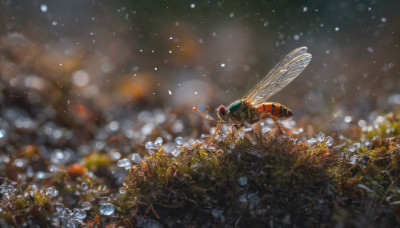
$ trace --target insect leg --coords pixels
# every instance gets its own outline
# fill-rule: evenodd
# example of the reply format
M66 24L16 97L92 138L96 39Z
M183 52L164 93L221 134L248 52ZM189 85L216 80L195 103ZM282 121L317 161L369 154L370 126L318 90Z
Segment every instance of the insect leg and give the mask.
M195 107L192 108L193 111L197 111L198 112L203 116L202 125L202 129L204 132L204 122L206 118L210 120L214 120L212 117L208 116L207 115L209 110L209 106L207 106L205 114L203 114L200 110Z
M277 127L279 132L282 133L283 132L275 117L272 115L270 115L270 116L274 122Z
M209 142L208 141L207 147L212 143L219 131L220 125L222 121L219 121L216 127L216 130L213 136Z

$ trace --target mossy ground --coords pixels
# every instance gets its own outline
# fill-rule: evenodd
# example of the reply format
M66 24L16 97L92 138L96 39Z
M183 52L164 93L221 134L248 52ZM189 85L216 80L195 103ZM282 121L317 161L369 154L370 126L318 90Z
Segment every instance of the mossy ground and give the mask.
M160 150L147 161L133 169L127 181L128 193L124 198L125 206L129 208L135 208L143 214L171 227L181 224L185 226L218 226L225 225L243 227L285 226L316 227L322 226L347 225L360 227L367 226L391 226L398 225L399 219L396 209L399 192L398 184L399 172L399 142L397 137L374 137L368 147L362 146L355 151L348 153L347 144L327 146L327 138L310 146L305 142L298 142L288 135L277 134L273 131L261 136L253 135L239 140L230 138L224 140L206 149L202 143L188 148L176 158L171 158ZM246 178L245 182L241 183L241 179Z
M109 226L146 227L247 227L293 227L349 226L362 227L399 227L400 219L400 158L399 115L391 113L380 117L372 124L365 123L362 127L356 126L345 132L340 133L333 139L321 133L316 139L305 140L303 133L295 135L282 134L272 130L264 134L248 132L235 135L223 133L210 147L198 140L184 146L174 146L180 153L175 157L163 147L128 170L122 186L115 181L115 176L125 171L115 165L107 152L95 151L87 155L81 165L75 163L55 172L32 185L9 180L18 177L15 168L9 169L2 181L0 205L3 224L13 226L35 225L44 226L83 226L96 227ZM13 160L22 157L36 163L47 163L49 160L37 158L40 148L33 146L23 148ZM92 202L92 207L86 210L84 219L76 220L72 208L78 207L85 201ZM114 204L115 212L109 217L100 212L101 202L108 202ZM49 186L54 186L58 193L49 192Z

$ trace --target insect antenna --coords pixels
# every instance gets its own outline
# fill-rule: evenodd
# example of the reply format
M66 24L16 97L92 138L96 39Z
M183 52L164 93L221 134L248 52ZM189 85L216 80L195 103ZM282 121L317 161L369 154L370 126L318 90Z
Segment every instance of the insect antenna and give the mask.
M198 109L195 107L192 108L194 112L195 111L199 112L203 117L202 124L202 129L204 132L204 125L205 119L214 120L216 120L211 117L212 116L208 116L209 106L207 106L206 111L204 114Z

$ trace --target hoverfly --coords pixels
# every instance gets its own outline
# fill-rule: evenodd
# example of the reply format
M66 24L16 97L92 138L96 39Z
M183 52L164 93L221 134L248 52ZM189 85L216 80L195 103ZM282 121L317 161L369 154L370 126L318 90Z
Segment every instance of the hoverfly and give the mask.
M277 117L284 119L293 116L292 111L286 107L280 104L267 101L270 97L282 89L298 76L306 67L311 60L312 56L310 53L307 53L307 47L299 47L288 54L258 83L241 99L232 103L227 107L222 105L216 109L219 120L214 134L207 146L211 144L215 138L219 130L221 122L229 122L233 123L231 130L234 127L238 128L244 126L246 122L252 124L268 117L271 117L280 133L283 131L277 121ZM204 120L207 119L214 120L213 118L208 116L209 106L204 114L199 110L193 106L193 110L198 112L203 116L202 125L204 132Z

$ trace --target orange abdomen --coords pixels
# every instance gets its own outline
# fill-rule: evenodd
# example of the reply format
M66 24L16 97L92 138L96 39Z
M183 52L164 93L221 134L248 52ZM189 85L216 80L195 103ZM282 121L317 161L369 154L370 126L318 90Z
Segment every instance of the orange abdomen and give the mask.
M275 117L288 117L293 116L292 112L287 108L284 106L277 103L265 103L257 106L257 111L261 114L266 114L268 113Z

